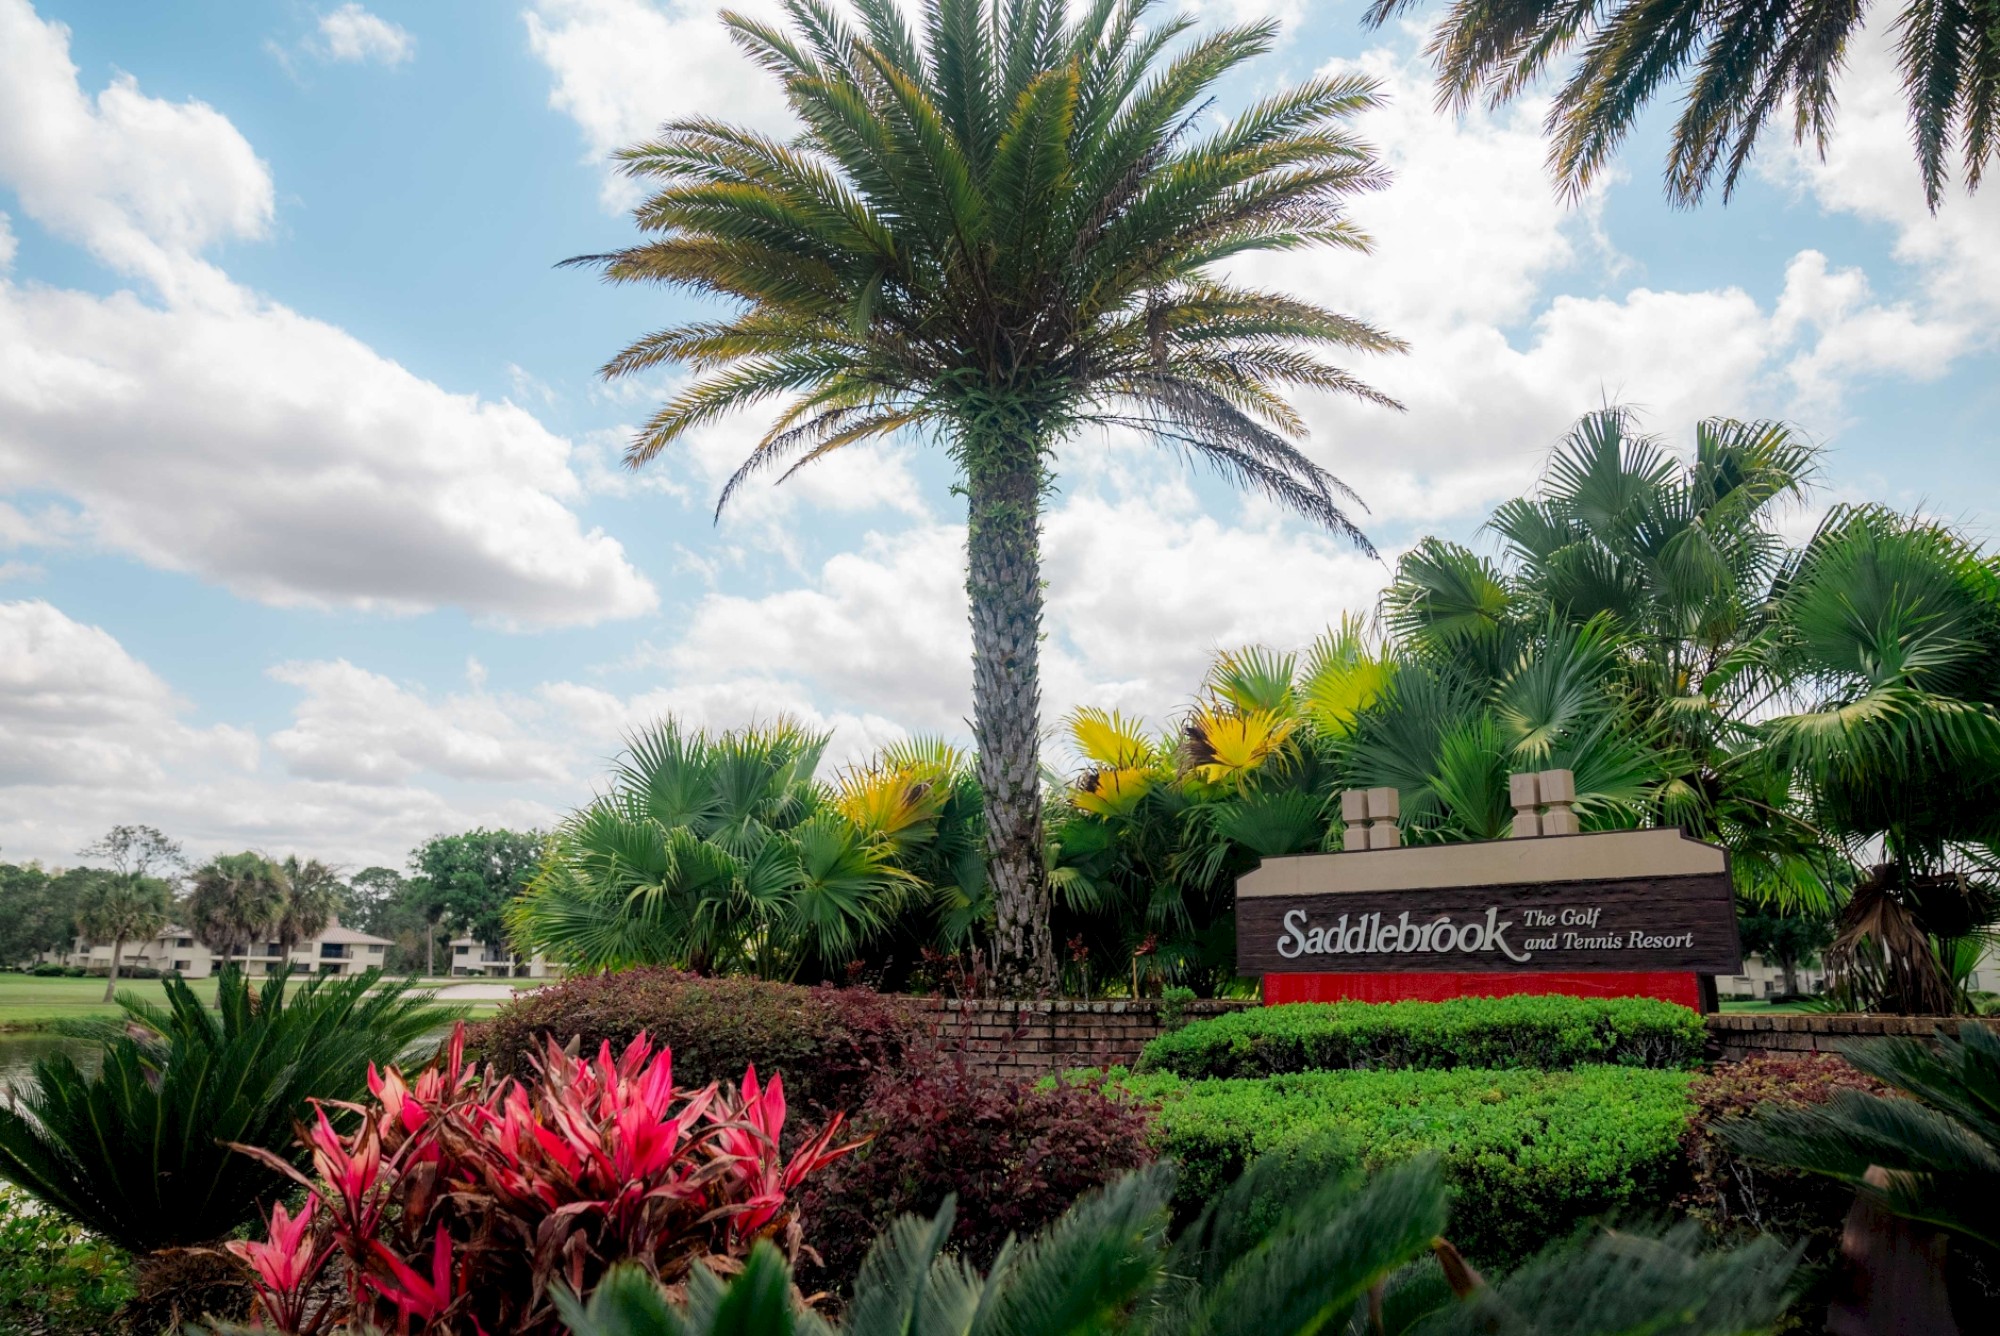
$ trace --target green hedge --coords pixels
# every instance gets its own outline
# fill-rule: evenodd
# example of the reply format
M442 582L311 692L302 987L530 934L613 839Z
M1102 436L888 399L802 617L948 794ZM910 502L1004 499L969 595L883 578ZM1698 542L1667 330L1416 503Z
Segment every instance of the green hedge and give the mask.
M1188 1213L1232 1182L1252 1158L1274 1152L1371 1168L1429 1151L1440 1153L1455 1194L1451 1237L1469 1255L1488 1266L1509 1266L1599 1214L1642 1214L1666 1208L1686 1175L1680 1143L1691 1113L1690 1073L1597 1066L1562 1073L1488 1070L1306 1073L1258 1080L1187 1081L1166 1073L1127 1075L1122 1082L1134 1096L1157 1103L1155 1144L1180 1165L1179 1209Z
M1635 998L1591 999L1562 996L1516 996L1431 1002L1294 1004L1259 1008L1199 1021L1148 1042L1138 1065L1140 1071L1164 1071L1191 1078L1264 1077L1296 1072L1361 1069L1529 1068L1554 1070L1592 1064L1681 1069L1699 1064L1706 1036L1700 1017L1689 1009L1659 1000Z

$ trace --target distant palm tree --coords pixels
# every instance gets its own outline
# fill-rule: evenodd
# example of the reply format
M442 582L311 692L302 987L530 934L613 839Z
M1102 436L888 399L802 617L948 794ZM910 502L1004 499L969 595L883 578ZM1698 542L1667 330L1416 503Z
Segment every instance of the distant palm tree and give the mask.
M753 474L781 467L783 476L854 443L912 428L945 447L967 499L975 744L984 799L999 981L1017 993L1048 987L1056 977L1043 864L1039 686L1041 506L1059 453L1087 426L1135 433L1171 446L1367 548L1344 508L1353 493L1294 445L1306 427L1284 392L1296 388L1390 402L1317 351L1391 352L1402 343L1363 322L1217 274L1219 263L1243 253L1368 244L1341 209L1348 196L1386 183L1378 158L1344 123L1379 102L1373 83L1357 76L1321 77L1261 100L1225 124L1207 119L1215 84L1275 42L1276 25L1262 23L1189 39L1190 19L1143 26L1154 0L1098 0L1074 7L1046 0L925 0L913 32L897 0L855 0L858 28L815 0L786 0L790 30L726 14L735 40L781 82L804 133L782 140L705 116L677 121L621 155L628 173L659 187L635 214L653 240L612 254L581 257L615 282L654 282L730 301L726 318L671 326L633 343L603 369L612 378L681 363L698 375L652 417L625 457L633 467L732 411L776 401L778 416L721 492L721 505Z
M246 953L252 940L276 927L284 912L289 889L283 868L260 853L246 852L216 857L194 873L187 908L194 933L226 962L240 950Z
M1822 5L1803 0L1725 6L1708 0L1620 0L1588 6L1545 0L1493 3L1459 0L1432 33L1428 50L1437 65L1441 102L1463 108L1483 92L1494 106L1524 94L1564 55L1580 51L1547 112L1550 165L1565 193L1580 194L1598 178L1656 95L1669 85L1681 86L1665 172L1667 197L1679 204L1696 204L1720 171L1725 199L1736 185L1772 115L1790 122L1795 142L1811 140L1823 151L1831 136L1841 68L1872 7L1860 0ZM1941 202L1956 148L1968 187L1976 188L2000 137L2000 0L1906 0L1893 20L1913 136L1927 203L1934 211ZM1363 21L1374 27L1413 7L1416 0L1374 0Z
M166 883L154 878L137 875L106 874L91 883L82 894L77 913L78 932L92 941L111 941L112 951L104 998L106 1003L113 1001L125 942L148 940L166 924L172 900Z
M296 854L287 856L282 869L288 888L284 909L276 921L276 934L284 957L288 960L297 942L318 936L334 918L339 905L340 883L335 872L317 858L302 862Z

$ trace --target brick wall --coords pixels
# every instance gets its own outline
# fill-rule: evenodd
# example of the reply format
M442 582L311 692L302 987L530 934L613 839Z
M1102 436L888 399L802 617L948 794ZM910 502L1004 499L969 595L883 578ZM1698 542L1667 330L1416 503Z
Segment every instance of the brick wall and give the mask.
M1163 1031L1158 1001L1057 1001L1017 1002L988 999L952 1000L927 997L916 1001L932 1018L947 1044L962 1045L972 1066L999 1073L1030 1078L1077 1067L1103 1067L1134 1062L1146 1042ZM1189 1018L1216 1015L1255 1004L1243 1002L1193 1002L1185 1010Z
M1929 1040L1941 1030L1951 1034L1963 1021L1953 1018L1810 1014L1721 1014L1707 1017L1711 1058L1731 1060L1762 1053L1836 1052L1842 1044L1859 1039L1887 1036L1907 1036Z
M930 1015L945 1043L962 1046L973 1066L993 1072L1031 1078L1073 1068L1132 1064L1147 1041L1162 1032L1158 1001L1070 1001L1013 1002L988 999L956 1000L925 998L913 1000ZM1712 1060L1734 1060L1760 1053L1833 1052L1845 1041L1896 1034L1930 1039L1941 1028L1950 1033L1960 1023L1957 1019L1820 1014L1723 1014L1706 1017ZM1257 1004L1230 1001L1191 1003L1186 1012L1190 1018L1215 1015Z

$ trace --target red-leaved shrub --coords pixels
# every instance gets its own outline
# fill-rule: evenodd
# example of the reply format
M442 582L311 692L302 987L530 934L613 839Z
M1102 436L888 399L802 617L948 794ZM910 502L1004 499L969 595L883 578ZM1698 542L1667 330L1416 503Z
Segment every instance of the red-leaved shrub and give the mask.
M550 1038L564 1045L577 1038L586 1053L607 1040L617 1048L642 1032L673 1051L681 1078L690 1084L732 1079L748 1065L784 1072L793 1101L824 1115L855 1108L874 1075L900 1066L907 1051L922 1044L927 1030L922 1016L907 999L879 994L865 988L803 987L740 977L704 977L664 968L640 968L609 975L576 977L522 996L503 1007L495 1018L473 1028L473 1049L505 1075L522 1076Z
M787 1110L780 1076L761 1088L752 1069L736 1091L715 1083L695 1092L674 1086L672 1053L640 1035L615 1056L608 1043L592 1058L572 1057L550 1044L526 1083L464 1064L462 1027L443 1060L408 1083L397 1070L370 1074L371 1103L346 1107L357 1126L343 1135L323 1108L300 1136L312 1153L314 1175L308 1179L268 1152L240 1147L303 1183L310 1192L297 1215L274 1206L266 1241L226 1245L251 1268L263 1321L287 1336L305 1336L337 1327L414 1333L540 1333L561 1331L550 1293L553 1284L587 1295L610 1264L634 1261L671 1286L698 1260L726 1274L758 1240L770 1239L796 1258L802 1235L792 1196L809 1175L855 1148L833 1144L842 1124L837 1116L785 1160L777 1152Z
M1717 1065L1691 1085L1695 1108L1684 1140L1693 1185L1685 1206L1718 1234L1771 1233L1787 1241L1804 1241L1810 1254L1821 1253L1837 1240L1846 1214L1854 1199L1852 1188L1826 1177L1772 1167L1742 1158L1717 1136L1718 1126L1763 1108L1822 1104L1844 1089L1884 1095L1888 1088L1832 1054L1817 1053L1792 1056L1765 1055Z
M823 1265L806 1273L811 1281L836 1291L848 1288L876 1234L903 1213L933 1214L950 1194L958 1197L952 1244L967 1261L988 1266L1010 1232L1025 1238L1061 1216L1081 1195L1148 1161L1148 1114L1132 1102L1109 1097L1097 1082L1032 1083L978 1073L945 1054L875 1081L855 1116L855 1130L871 1138L865 1146L816 1177L801 1196L800 1209Z

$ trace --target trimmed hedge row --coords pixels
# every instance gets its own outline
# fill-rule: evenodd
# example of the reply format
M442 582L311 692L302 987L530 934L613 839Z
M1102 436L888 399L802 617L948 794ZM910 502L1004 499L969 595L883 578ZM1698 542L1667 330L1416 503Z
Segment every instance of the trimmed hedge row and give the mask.
M1656 1211L1674 1198L1686 1175L1681 1142L1692 1108L1689 1073L1598 1066L1559 1072L1481 1070L1305 1073L1254 1080L1186 1080L1164 1072L1126 1076L1121 1083L1135 1097L1156 1105L1154 1145L1181 1166L1177 1208L1187 1214L1229 1185L1256 1156L1279 1152L1324 1164L1373 1168L1431 1151L1439 1153L1455 1192L1452 1241L1485 1266L1510 1266L1597 1215Z
M1147 1043L1138 1070L1168 1072L1188 1078L1255 1078L1310 1071L1369 1069L1564 1069L1590 1064L1676 1069L1692 1068L1701 1061L1706 1034L1699 1015L1685 1007L1644 998L1591 999L1562 996L1514 996L1379 1004L1353 1002L1292 1004L1259 1008L1199 1021Z

